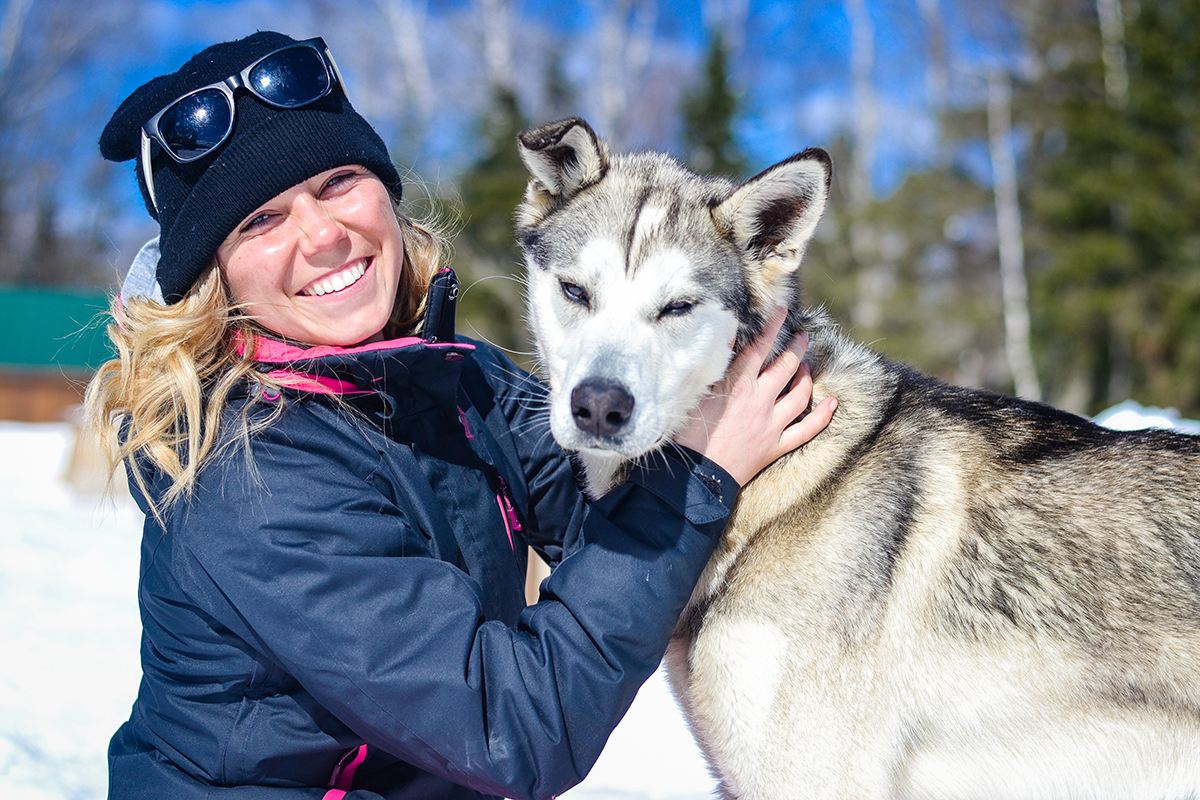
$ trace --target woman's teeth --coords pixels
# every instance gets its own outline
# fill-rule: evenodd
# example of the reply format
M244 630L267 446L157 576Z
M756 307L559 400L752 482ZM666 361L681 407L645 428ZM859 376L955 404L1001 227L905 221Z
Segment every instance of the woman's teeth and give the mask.
M367 259L362 259L354 265L339 272L311 286L302 292L302 294L312 296L320 296L342 290L358 281L365 273L367 266Z

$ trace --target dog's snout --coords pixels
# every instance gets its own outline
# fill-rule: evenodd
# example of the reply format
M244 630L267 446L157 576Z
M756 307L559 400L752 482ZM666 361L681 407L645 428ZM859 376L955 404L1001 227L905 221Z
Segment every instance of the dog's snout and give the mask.
M576 425L581 431L602 437L610 438L618 434L630 420L634 405L634 399L625 386L616 381L599 379L585 380L574 388L571 394L571 410Z

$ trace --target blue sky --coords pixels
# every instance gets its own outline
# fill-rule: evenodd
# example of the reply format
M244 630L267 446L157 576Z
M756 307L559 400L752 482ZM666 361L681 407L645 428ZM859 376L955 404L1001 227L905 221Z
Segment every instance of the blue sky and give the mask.
M830 146L850 126L849 27L841 0L751 0L746 24L747 54L734 63L733 83L743 90L743 113L738 122L739 139L755 170L811 145ZM113 105L147 79L175 69L193 53L212 42L240 37L260 28L277 28L297 36L326 35L350 83L353 98L358 87L368 86L376 65L359 57L345 27L328 30L307 5L276 0L153 0L147 3L127 41L113 42L110 58L122 61L115 75L97 75L88 83L105 84ZM926 99L923 31L914 1L867 0L875 30L875 88L880 124L874 185L878 195L892 191L908 170L926 165L938 148L938 129ZM435 123L444 129L442 154L427 155L412 165L422 177L444 181L469 162L478 120L479 89L449 75L437 74L438 91L445 96ZM660 0L656 24L656 55L679 81L697 80L706 45L700 0ZM522 32L573 42L577 49L595 23L588 0L526 0L517 4ZM967 58L987 57L969 27L947 6L946 21L956 52ZM430 0L428 14L444 26L439 39L431 32L431 48L456 23L451 20L471 13L471 0ZM126 179L118 190L138 220L144 220L134 182ZM366 4L346 4L338 26L361 21ZM435 51L430 54L431 63L455 56ZM638 146L676 146L661 138ZM367 116L385 133L391 122ZM577 54L584 62L581 80L588 80L587 54ZM96 158L91 142L86 158ZM476 59L477 52L458 55Z

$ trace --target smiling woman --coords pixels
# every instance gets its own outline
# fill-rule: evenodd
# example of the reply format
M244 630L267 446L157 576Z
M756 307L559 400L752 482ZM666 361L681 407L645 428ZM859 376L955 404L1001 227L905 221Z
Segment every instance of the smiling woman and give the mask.
M110 798L408 798L553 797L582 779L663 652L682 607L714 547L738 492L715 435L739 419L767 445L737 444L737 463L765 467L789 429L771 413L777 402L808 405L810 378L778 398L793 374L774 365L694 442L640 468L602 500L585 502L570 458L549 435L545 388L494 348L453 335L454 274L440 268L440 237L397 211L401 182L378 135L352 108L325 43L266 32L206 49L181 68L138 89L117 111L100 140L103 154L114 161L134 159L146 204L161 226L158 247L144 248L112 309L117 357L101 368L87 390L88 418L146 515L140 571L143 681L133 711L109 744ZM530 547L555 567L535 605L527 606L524 584Z
M382 340L396 297L404 260L404 245L400 225L387 190L379 179L362 167L341 167L324 171L282 193L255 210L233 230L217 250L217 262L242 313L283 337L310 344L347 346Z

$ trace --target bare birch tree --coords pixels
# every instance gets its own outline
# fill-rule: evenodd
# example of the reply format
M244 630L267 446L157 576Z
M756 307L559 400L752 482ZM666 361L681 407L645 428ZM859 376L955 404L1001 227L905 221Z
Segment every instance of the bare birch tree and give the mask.
M853 313L855 323L871 328L876 327L883 321L883 301L893 282L893 270L879 259L877 233L866 219L866 212L872 199L871 178L874 171L877 128L877 103L873 79L875 55L875 27L864 0L843 0L850 31L850 62L852 105L852 146L848 187L849 237L851 252L858 267L858 296Z
M1110 106L1115 109L1123 109L1128 101L1128 89L1129 81L1126 66L1125 39L1125 30L1122 5L1122 0L1096 0L1102 41L1102 61L1104 66L1106 95Z
M639 85L651 57L658 11L657 0L588 0L596 17L599 31L595 41L597 48L595 57L598 98L598 124L608 140L620 149L628 143L630 128L628 111L631 105L630 88Z
M730 61L736 61L745 47L749 14L749 0L704 0L702 7L702 17L706 30L719 31L722 35Z
M2 20L0 20L0 81L6 83L14 60L18 43L25 26L32 0L9 0L5 8Z
M916 0L926 32L927 40L927 55L926 82L930 104L939 108L944 107L947 101L948 86L947 51L945 28L938 0Z
M1030 338L1030 320L1021 216L1018 196L1016 163L1012 148L1011 91L1009 76L996 68L988 75L988 134L995 200L1005 335L1005 351L1016 394L1026 399L1041 400L1041 391L1033 361Z
M0 253L0 279L50 283L67 283L94 280L101 267L93 250L92 231L81 230L89 223L88 214L76 212L70 222L63 219L64 196L78 189L87 176L67 175L65 165L86 146L89 156L96 157L94 136L83 137L84 131L98 131L111 108L100 102L94 90L105 74L85 66L88 58L112 52L115 32L131 22L135 4L116 0L106 5L22 0L9 0L0 19ZM82 88L90 78L89 90Z
M488 84L495 89L510 91L515 91L515 82L513 64L512 0L475 0L481 13L485 67Z
M422 42L427 14L427 3L413 0L375 0L375 4L388 24L396 54L398 67L397 84L403 87L403 95L406 102L406 109L413 117L412 126L418 139L423 139L434 114L434 98L433 83Z
M1096 0L1102 44L1101 52L1104 75L1105 94L1108 107L1117 113L1124 110L1128 103L1129 78L1126 66L1125 33L1122 0ZM1112 362L1108 396L1116 398L1129 396L1132 390L1132 357L1127 337L1123 335L1120 326L1113 326L1109 345ZM1125 199L1119 196L1110 202L1110 215L1114 229L1125 235L1129 235L1129 221L1132 215ZM1113 155L1113 171L1118 175L1121 156Z
M853 112L854 151L850 179L850 203L855 212L863 210L869 202L871 194L870 181L874 166L875 142L877 126L876 103L873 81L875 42L875 29L864 0L845 0L845 10L849 24L851 39L850 60Z

